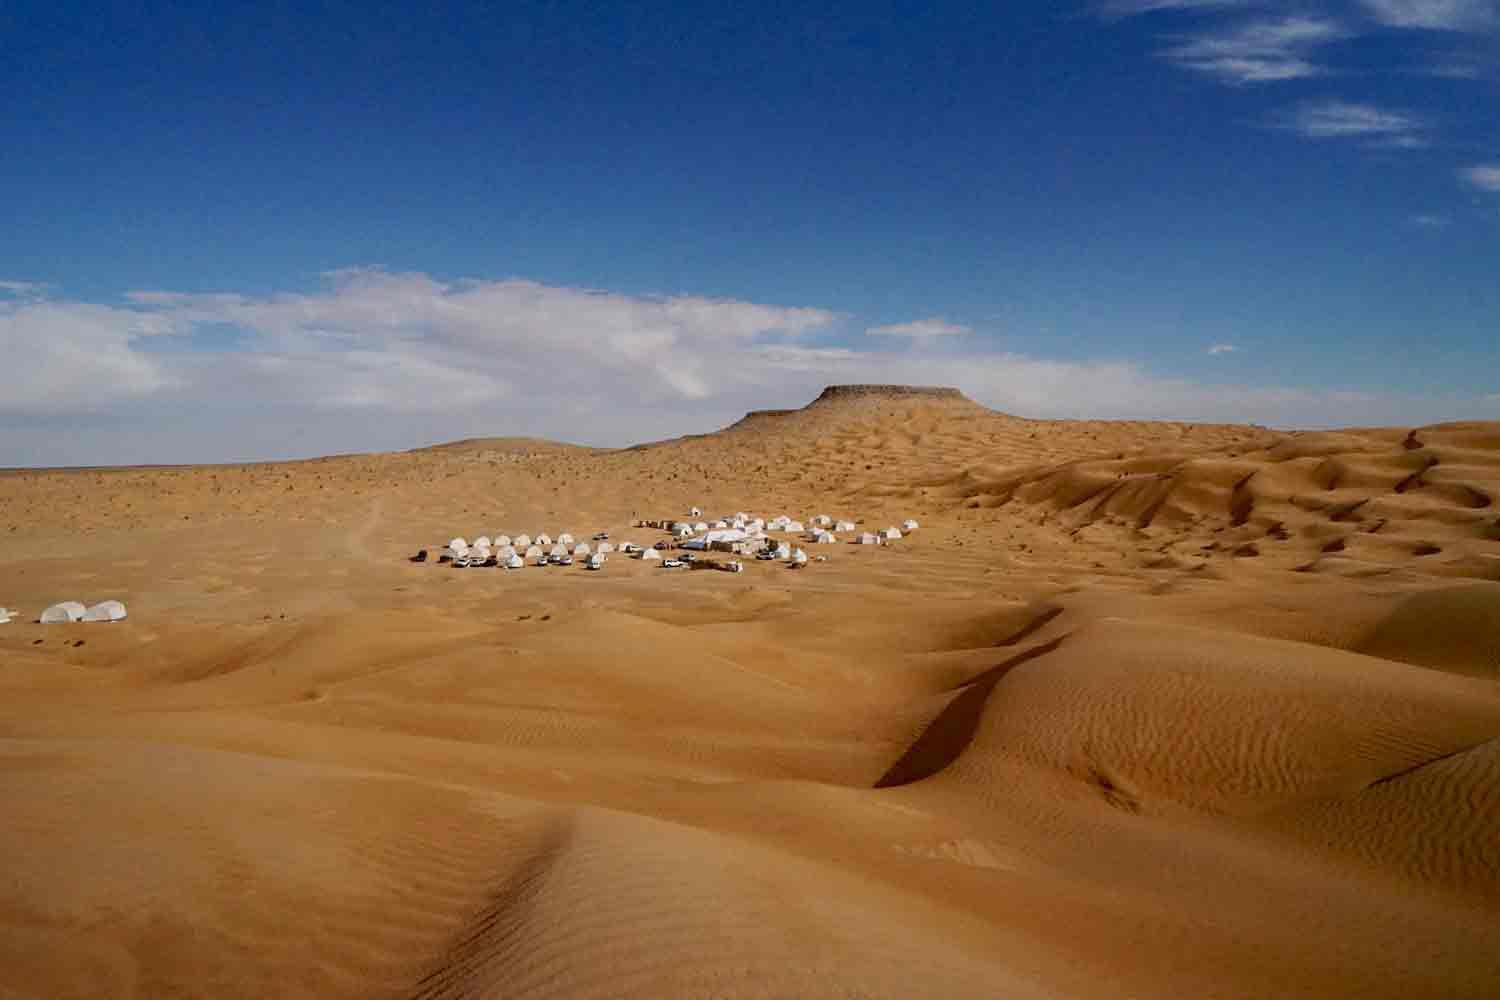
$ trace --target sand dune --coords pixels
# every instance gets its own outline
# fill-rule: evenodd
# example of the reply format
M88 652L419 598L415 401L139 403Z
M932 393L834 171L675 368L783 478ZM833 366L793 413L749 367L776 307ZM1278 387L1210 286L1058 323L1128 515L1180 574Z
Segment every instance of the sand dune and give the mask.
M1291 433L1241 426L1032 420L986 410L953 391L836 386L803 410L754 412L725 430L613 451L496 437L407 452L242 466L0 472L0 602L26 614L0 630L0 963L5 996L613 997L710 996L1485 996L1500 986L1500 424ZM567 531L655 542L636 517L682 515L695 504L711 513L830 514L872 531L914 516L922 527L889 547L827 546L806 570L751 561L743 574L670 572L616 556L600 574L572 568L461 571L405 558L457 535ZM115 625L40 626L29 619L55 600L125 600L131 618Z

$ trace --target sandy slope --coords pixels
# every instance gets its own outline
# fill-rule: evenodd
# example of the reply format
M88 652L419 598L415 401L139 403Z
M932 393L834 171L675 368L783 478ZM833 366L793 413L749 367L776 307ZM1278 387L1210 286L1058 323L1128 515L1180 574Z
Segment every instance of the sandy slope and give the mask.
M1286 996L1480 997L1500 987L1500 425L1289 434L1248 427L1033 421L991 412L953 395L841 391L798 411L754 414L724 432L610 452L518 439L481 439L421 451L258 466L0 473L0 603L28 612L63 598L126 600L131 620L112 626L0 625L0 996ZM892 548L834 547L804 572L753 562L742 575L667 572L615 557L604 570L456 571L403 558L457 534L565 530L655 541L632 517L682 514L693 503L715 512L827 513L878 528L912 515L924 526Z

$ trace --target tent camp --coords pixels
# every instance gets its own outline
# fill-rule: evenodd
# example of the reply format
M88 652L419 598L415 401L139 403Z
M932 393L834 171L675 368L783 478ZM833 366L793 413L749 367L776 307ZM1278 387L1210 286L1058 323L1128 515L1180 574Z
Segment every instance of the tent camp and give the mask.
M39 623L48 624L66 623L82 620L87 610L82 603L75 601L66 601L51 606L44 610L39 619Z
M905 532L910 532L916 530L919 526L918 522L913 519L908 519L902 522L901 529Z
M107 600L88 607L81 620L88 622L116 621L125 619L127 615L125 606L117 600Z
M640 558L643 561L660 561L662 558L659 551L653 548L649 548L642 551Z

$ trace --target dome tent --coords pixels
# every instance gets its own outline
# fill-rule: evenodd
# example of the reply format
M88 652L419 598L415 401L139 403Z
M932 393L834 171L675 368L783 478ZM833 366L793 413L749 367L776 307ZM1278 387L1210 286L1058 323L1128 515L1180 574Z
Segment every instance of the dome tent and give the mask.
M642 552L640 557L642 561L661 561L661 553L653 548L647 548Z
M505 561L505 565L506 569L521 569L524 565L524 561L520 555L515 553L513 547L511 554Z
M123 620L128 616L125 606L119 600L106 600L87 608L82 618L86 622L114 621Z
M856 526L854 522L846 520L841 520L836 523L835 530L841 532L853 531L856 530Z
M575 540L573 534L566 532L562 532L557 537L557 542L562 545L569 546L573 545Z
M543 550L538 545L529 545L524 551L524 558L529 560L537 558L543 554Z
M902 522L901 528L903 532L910 532L915 530L919 527L919 523L914 519L908 519Z
M510 536L503 534L498 534L493 540L493 544L497 550L501 550L513 544Z
M567 555L567 549L563 544L558 543L551 546L548 556L555 558L559 558Z
M87 610L82 603L75 601L66 601L51 606L44 610L38 620L44 624L52 624L73 622L82 620Z
M538 534L534 540L535 544L540 545L545 547L553 544L552 538L544 532Z
M585 542L581 542L576 545L573 551L574 556L581 558L589 555L591 551L589 544Z
M532 538L523 532L522 534L515 536L512 542L518 549L524 550L532 544Z

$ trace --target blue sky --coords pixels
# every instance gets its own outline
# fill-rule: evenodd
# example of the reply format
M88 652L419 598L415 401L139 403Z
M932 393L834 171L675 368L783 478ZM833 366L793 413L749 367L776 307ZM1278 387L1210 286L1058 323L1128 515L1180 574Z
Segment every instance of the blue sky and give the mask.
M197 4L9 4L0 10L0 183L7 214L0 254L0 465L249 459L413 445L473 433L531 433L609 445L702 429L751 406L798 405L829 380L946 381L999 408L1034 416L1167 417L1323 425L1500 416L1500 0L1356 0L1326 4L1246 0L1106 0L1097 3L793 4Z

